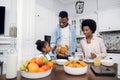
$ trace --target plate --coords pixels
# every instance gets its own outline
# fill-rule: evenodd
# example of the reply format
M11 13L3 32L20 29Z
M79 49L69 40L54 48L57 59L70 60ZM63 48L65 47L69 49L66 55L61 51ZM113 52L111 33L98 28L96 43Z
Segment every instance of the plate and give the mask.
M65 63L65 62L69 61L65 59L57 59L56 62L58 65L64 65Z
M86 59L82 60L85 61L87 63L93 63L94 61L94 59Z
M21 75L26 78L34 79L37 78L42 78L47 76L50 75L50 74L52 70L52 67L50 70L43 72L33 73L22 71L21 70Z

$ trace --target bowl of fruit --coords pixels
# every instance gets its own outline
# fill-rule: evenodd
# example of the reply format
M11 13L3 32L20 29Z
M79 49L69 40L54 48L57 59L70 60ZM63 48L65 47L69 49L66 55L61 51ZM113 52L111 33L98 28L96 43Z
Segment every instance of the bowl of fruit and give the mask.
M42 78L50 75L51 72L53 67L53 62L49 61L48 60L46 57L42 56L43 57L36 57L32 58L29 60L24 61L20 67L21 75L26 78L30 78L33 79L38 78Z
M67 61L64 65L64 71L69 74L72 75L82 75L86 73L87 73L88 65L83 61L75 61L69 60L71 61Z

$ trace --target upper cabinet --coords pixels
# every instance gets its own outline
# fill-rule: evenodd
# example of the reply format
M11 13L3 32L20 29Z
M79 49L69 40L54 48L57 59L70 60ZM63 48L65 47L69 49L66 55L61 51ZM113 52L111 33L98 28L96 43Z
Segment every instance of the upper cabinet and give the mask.
M81 24L84 19L92 19L96 21L97 23L98 18L96 12L86 15L82 15L77 18L73 18L69 20L71 24L75 27L76 31L76 37L79 38L83 38L84 36L83 32L81 28ZM97 30L95 34L97 35L98 31L98 27Z
M85 5L84 6L84 10L82 14L77 14L73 15L75 16L77 21L76 22L76 29L79 29L80 25L79 24L79 20L82 19L88 19L86 18L94 19L96 21L97 25L97 30L96 32L112 31L120 30L120 23L119 25L120 17L120 0L84 0ZM80 30L77 30L76 34L78 35L82 35L80 33ZM69 5L72 7L69 7L69 10L73 9L73 6Z
M99 32L109 31L113 31L120 30L120 23L119 25L120 21L119 23L120 19L120 9L112 9L104 11L98 13L98 20Z

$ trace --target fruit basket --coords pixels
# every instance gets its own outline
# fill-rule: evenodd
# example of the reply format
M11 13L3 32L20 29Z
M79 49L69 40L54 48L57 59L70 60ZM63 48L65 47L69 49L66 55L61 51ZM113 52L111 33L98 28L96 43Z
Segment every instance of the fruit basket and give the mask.
M32 73L24 71L21 71L21 75L26 78L30 78L33 79L38 78L42 78L50 75L50 74L52 70L52 68L47 71L43 72Z
M34 78L32 79L37 78L42 78L48 76L51 72L54 65L53 62L49 61L48 60L47 58L43 56L44 57L36 57L32 58L29 60L24 61L20 67L21 75L26 78L32 78L30 79Z

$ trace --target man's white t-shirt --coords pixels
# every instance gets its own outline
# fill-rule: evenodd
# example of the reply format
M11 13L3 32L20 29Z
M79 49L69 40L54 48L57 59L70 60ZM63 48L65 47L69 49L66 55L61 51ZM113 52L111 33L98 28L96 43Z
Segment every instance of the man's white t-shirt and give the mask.
M61 28L61 44L62 46L67 45L69 46L70 32L69 29L69 24L67 27L63 28Z

